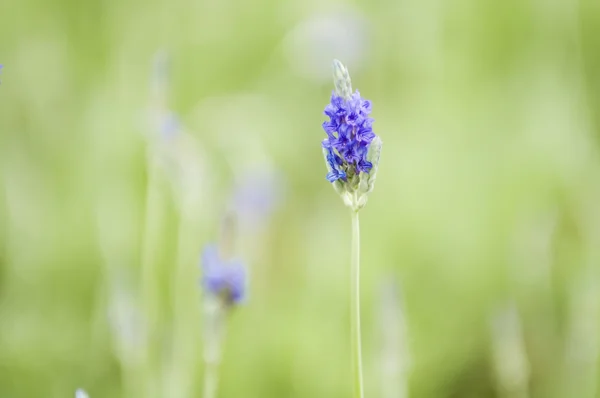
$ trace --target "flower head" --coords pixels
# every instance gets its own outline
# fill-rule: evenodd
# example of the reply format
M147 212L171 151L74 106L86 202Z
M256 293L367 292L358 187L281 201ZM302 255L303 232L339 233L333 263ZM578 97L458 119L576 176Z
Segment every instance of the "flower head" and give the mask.
M203 272L203 286L207 294L223 298L229 304L236 304L242 302L246 294L246 274L245 269L242 263L236 260L227 260L222 258L216 245L208 245L204 250L202 255L201 264Z
M238 217L240 227L246 227L255 228L266 222L269 217L277 208L280 204L284 196L285 182L283 176L275 170L269 168L259 169L250 168L241 173L233 189L231 196L231 207Z
M347 70L341 62L335 60L333 66L334 85L336 89L332 92L330 103L325 107L324 114L330 118L322 126L327 136L322 143L323 150L328 170L327 179L342 196L347 205L357 210L366 204L366 195L372 190L381 148L381 141L373 131L372 126L374 119L369 116L372 109L371 101L362 98L358 90L352 93L351 80Z

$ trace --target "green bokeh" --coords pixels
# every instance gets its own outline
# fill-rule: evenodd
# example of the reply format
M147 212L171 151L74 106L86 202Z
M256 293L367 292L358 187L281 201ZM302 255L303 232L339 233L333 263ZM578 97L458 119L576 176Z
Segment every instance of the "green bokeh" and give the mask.
M69 397L81 386L93 397L200 397L203 385L201 296L197 263L202 246L218 239L220 221L233 186L249 170L270 168L282 176L282 202L261 225L240 230L236 250L251 266L250 298L229 317L219 397L351 397L349 323L350 216L327 182L320 146L322 113L332 87L331 82L297 65L321 60L320 40L298 45L298 24L322 14L337 15L350 8L364 21L366 41L356 47L357 58L347 61L355 87L374 103L375 130L385 142L375 190L361 215L363 345L367 398L384 397L386 377L381 365L387 321L381 317L382 293L390 283L399 285L410 360L406 375L392 380L399 385L407 378L411 397L523 397L500 388L492 353L491 320L496 309L512 302L519 310L522 342L531 369L527 381L531 397L595 397L598 372L600 228L600 3L594 0L570 1L383 0L355 3L197 0L151 1L2 0L0 8L0 188L0 397ZM171 65L168 107L178 114L190 141L168 144L185 169L200 161L200 173L185 181L195 200L182 206L174 186L173 170L153 164L157 152L147 120L158 109L151 82L152 59L160 49L169 54ZM143 361L121 353L108 315L117 280L137 303L148 325L128 350L149 354Z

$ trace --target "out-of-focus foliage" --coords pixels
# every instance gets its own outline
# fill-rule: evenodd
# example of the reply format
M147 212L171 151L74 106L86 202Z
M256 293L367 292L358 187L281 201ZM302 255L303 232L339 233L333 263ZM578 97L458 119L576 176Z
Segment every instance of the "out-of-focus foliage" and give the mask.
M198 261L203 246L218 239L221 216L240 199L234 195L251 179L270 194L263 198L273 209L239 217L236 252L251 265L249 298L230 316L220 382L220 397L349 397L351 392L348 308L350 217L328 182L321 150L323 110L331 91L331 61L335 56L348 65L355 87L373 102L374 129L384 142L376 189L361 214L363 338L366 396L372 398L402 392L407 379L409 397L523 397L597 397L600 237L600 3L595 0L567 1L386 0L352 3L309 1L124 0L88 1L2 0L0 8L0 188L0 397L69 397L82 387L93 397L192 397L202 392L202 324ZM170 83L156 88L151 66L158 50L168 54ZM156 130L169 109L178 115L180 125L174 138ZM382 289L400 285L401 305L382 304ZM497 355L497 347L521 347L509 355ZM510 315L497 317L499 308L512 308Z

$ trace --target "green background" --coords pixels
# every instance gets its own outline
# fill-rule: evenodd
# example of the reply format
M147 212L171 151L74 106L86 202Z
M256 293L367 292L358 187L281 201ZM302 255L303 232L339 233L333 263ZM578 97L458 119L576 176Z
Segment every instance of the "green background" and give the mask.
M229 315L219 397L351 397L349 321L350 216L327 181L321 151L323 111L331 93L331 58L347 63L356 89L373 102L374 129L384 142L376 187L361 215L363 351L367 397L401 398L406 384L410 397L524 397L558 397L598 397L600 214L600 3L594 0L571 1L377 0L371 2L166 0L79 1L3 0L0 11L0 188L0 397L69 397L81 386L93 397L197 397L203 389L202 302L197 261L204 244L218 240L221 216L227 211L233 186L263 173L276 175L277 204L269 216L239 225L235 252L250 266L249 300ZM493 348L500 340L518 348L503 362L516 371L516 386L502 385ZM169 108L178 115L184 130L165 140L156 135L156 118ZM152 81L152 60L161 49L170 57L169 80ZM494 322L499 307L516 309L518 322ZM526 358L525 371L511 363ZM390 302L389 289L400 293ZM346 28L335 29L337 17Z

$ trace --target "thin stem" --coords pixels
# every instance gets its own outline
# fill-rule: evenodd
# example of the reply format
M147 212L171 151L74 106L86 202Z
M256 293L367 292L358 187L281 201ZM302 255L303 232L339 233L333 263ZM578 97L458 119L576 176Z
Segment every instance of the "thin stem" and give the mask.
M142 273L141 278L143 307L148 336L144 360L145 364L144 380L146 387L146 396L151 398L157 396L160 389L159 365L160 361L158 347L160 328L160 304L158 300L158 294L159 282L158 277L160 264L156 260L159 256L161 226L163 217L162 208L162 195L160 191L156 165L149 162L149 177L146 200L144 233L142 245Z
M204 398L216 398L218 387L218 372L221 361L222 347L225 335L226 309L220 299L215 297L207 297L205 303L205 307L204 362L205 360L203 395Z
M352 224L351 271L351 328L352 362L354 385L354 398L363 398L362 358L361 349L360 309L360 240L359 217L357 210L351 210Z
M189 314L193 300L196 295L196 286L193 282L195 276L193 267L197 241L196 242L198 219L197 215L186 208L182 208L179 225L176 268L172 287L173 295L172 299L174 316L173 325L173 344L172 369L173 373L170 378L169 396L173 398L182 398L191 396L196 360L194 354L195 350L191 349L196 340L196 330Z
M211 363L207 362L205 367L204 380L204 389L203 398L217 398L218 374L218 363Z

